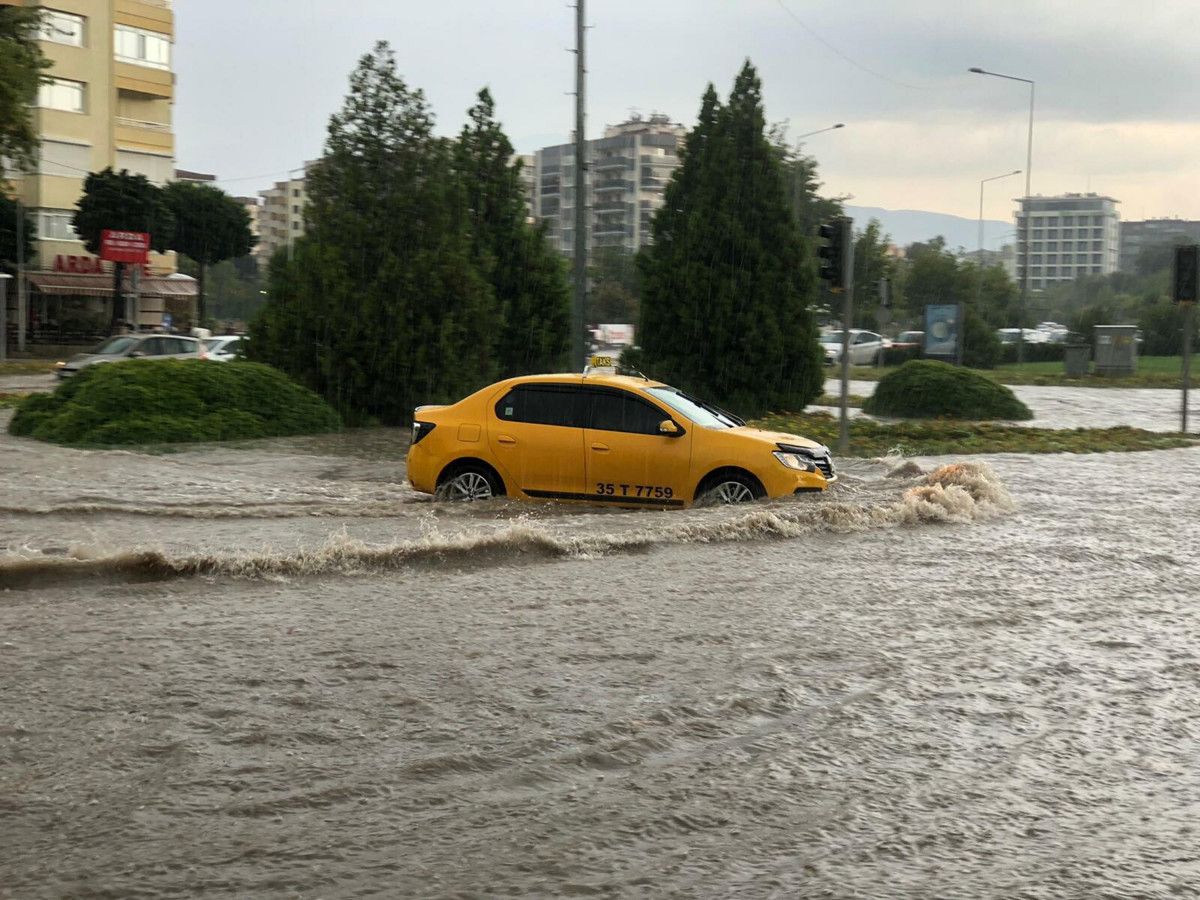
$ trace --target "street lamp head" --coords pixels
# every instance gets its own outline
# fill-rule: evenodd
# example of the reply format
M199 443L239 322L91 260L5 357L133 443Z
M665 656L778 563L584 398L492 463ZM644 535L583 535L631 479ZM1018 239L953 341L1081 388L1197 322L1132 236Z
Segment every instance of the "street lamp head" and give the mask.
M967 72L978 74L986 74L982 68L978 67L970 67Z
M845 127L844 123L837 123L832 126L833 129L839 129Z

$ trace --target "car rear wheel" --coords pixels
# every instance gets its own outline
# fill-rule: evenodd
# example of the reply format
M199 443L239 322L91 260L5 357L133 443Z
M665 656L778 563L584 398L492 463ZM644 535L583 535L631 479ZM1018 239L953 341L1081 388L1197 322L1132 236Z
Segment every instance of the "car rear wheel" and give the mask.
M752 502L760 498L764 493L759 485L752 479L738 472L729 472L711 478L699 493L698 503L702 505L726 505Z
M446 474L438 484L436 495L441 500L470 502L488 500L504 494L503 486L492 472L484 466L472 463L457 467Z

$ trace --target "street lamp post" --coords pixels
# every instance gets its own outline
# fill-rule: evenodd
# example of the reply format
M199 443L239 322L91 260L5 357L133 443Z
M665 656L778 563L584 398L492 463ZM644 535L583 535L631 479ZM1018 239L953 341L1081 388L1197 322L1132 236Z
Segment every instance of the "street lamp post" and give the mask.
M1026 207L1024 221L1024 237L1023 272L1018 327L1018 362L1024 362L1024 348L1023 325L1025 310L1028 303L1030 268L1031 223L1030 210ZM1028 84L1030 89L1029 125L1028 129L1025 198L1027 206L1031 197L1031 180L1035 87L1035 82L1031 79L988 71L978 67L972 67L967 70L975 74L987 75Z
M818 134L846 127L844 123L837 123L830 126L803 134L797 136L796 140L799 141L805 138Z
M984 185L988 182L1009 177L1020 173L1021 169L999 175L981 179L980 184L979 218L978 223L978 265L977 282L976 303L977 309L981 301L982 295L983 269L984 231L983 217L984 207Z

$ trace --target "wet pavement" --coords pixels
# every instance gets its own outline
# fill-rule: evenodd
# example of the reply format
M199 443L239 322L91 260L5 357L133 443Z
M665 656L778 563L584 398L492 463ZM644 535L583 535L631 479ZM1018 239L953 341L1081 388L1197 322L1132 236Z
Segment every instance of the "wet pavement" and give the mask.
M404 486L404 431L375 430L158 453L74 451L0 435L0 897L396 897L552 896L807 897L1182 897L1200 892L1195 826L1200 776L1192 758L1200 733L1199 507L1181 486L1200 484L1200 448L1146 453L847 462L842 485L830 494L739 508L657 512L498 502L461 507L430 502Z

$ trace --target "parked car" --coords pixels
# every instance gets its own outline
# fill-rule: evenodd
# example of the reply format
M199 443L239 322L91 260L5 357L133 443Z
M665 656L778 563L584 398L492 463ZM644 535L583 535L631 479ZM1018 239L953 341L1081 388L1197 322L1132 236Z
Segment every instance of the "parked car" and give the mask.
M907 349L923 347L925 331L910 331L899 332L896 338L886 344L893 348Z
M152 334L130 334L110 337L88 353L77 354L64 362L57 363L56 376L61 380L76 374L81 369L92 365L139 358L169 358L202 359L205 355L205 348L201 341L194 338L178 335Z
M213 337L204 341L207 352L207 358L213 361L228 361L243 358L245 349L245 337L238 335L224 335L217 337Z
M883 337L879 334L859 329L850 329L850 364L855 365L876 365L882 363L882 357L885 344ZM842 348L843 332L835 331L820 335L819 340L825 353L825 364L832 365L840 363Z

